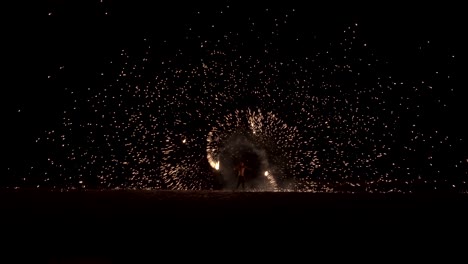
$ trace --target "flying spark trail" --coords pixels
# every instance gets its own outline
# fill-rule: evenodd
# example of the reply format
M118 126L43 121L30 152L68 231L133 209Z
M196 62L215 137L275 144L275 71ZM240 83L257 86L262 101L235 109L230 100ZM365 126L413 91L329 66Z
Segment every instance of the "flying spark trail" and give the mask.
M193 190L206 189L232 189L235 182L233 168L238 161L247 160L249 183L253 190L280 191L353 192L408 192L416 184L431 184L445 179L425 175L424 170L433 166L432 159L445 145L453 145L462 140L441 134L436 128L419 126L418 121L426 110L434 105L425 98L435 98L431 79L420 81L407 81L394 78L384 70L386 63L378 58L363 40L358 37L358 24L346 27L342 40L333 42L318 51L309 51L308 56L284 56L276 50L274 40L258 40L266 42L262 53L243 52L238 34L226 34L216 41L194 37L191 29L187 35L198 49L198 56L183 49L164 57L145 39L145 52L130 55L125 49L97 76L97 86L80 92L68 90L72 102L64 112L62 125L39 137L38 142L52 149L41 185L51 185L57 188L123 188ZM466 172L467 161L454 159L451 164ZM406 141L401 141L401 127L410 123ZM408 165L411 158L424 159L423 165L414 166ZM466 187L466 182L456 181L455 185ZM279 30L274 30L271 35L278 36Z

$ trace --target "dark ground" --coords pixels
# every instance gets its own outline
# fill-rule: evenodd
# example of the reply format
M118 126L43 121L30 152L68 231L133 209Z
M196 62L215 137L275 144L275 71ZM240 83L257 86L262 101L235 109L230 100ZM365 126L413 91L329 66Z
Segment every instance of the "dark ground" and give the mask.
M399 254L414 252L419 246L424 245L425 252L438 245L452 245L452 250L466 247L468 196L452 194L336 194L200 191L78 191L64 192L41 190L2 190L0 196L1 226L3 230L4 252L11 253L19 251L20 256L37 258L37 251L51 263L142 263L134 260L134 256L166 256L172 260L195 256L203 259L218 258L218 254L234 257L241 257L245 254L285 255L315 254L323 248L339 250L353 248L372 252L374 248ZM130 255L133 260L128 262L121 257ZM196 255L188 254L197 249ZM79 258L87 262L79 262Z

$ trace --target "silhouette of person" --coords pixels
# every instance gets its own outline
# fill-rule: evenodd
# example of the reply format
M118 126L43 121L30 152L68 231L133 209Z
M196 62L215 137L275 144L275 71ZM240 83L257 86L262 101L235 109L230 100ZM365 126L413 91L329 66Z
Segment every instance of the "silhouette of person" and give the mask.
M237 177L238 179L236 189L238 189L240 185L241 187L242 185L242 189L245 189L245 171L246 167L244 163L245 162L240 162L240 163L237 168L236 167L238 174L237 172Z

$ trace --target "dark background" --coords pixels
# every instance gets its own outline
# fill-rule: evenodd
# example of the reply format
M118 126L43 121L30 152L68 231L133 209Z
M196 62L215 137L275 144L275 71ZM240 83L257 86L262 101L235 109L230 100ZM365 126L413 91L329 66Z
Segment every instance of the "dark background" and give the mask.
M446 261L466 253L466 196L357 195L292 193L170 192L97 191L51 192L46 190L20 191L8 190L0 192L0 224L4 228L2 254L5 263L49 260L53 263L93 263L136 263L147 255L156 261L182 258L223 261L237 256L245 261L253 255L263 260L267 257L289 261L299 256L298 261L338 257L375 260L431 258L439 253ZM342 3L335 1L319 4L295 0L272 3L261 3L250 1L205 1L199 4L188 1L48 1L40 11L44 22L30 26L36 29L21 48L30 51L40 58L33 67L28 63L30 58L15 63L13 68L21 70L12 77L16 80L2 89L2 168L0 186L16 185L36 160L45 158L34 142L38 134L58 126L67 98L64 86L78 89L98 84L95 75L103 69L106 62L122 49L139 50L140 39L147 37L154 45L172 52L179 47L191 47L180 40L187 25L191 25L208 39L213 32L202 29L220 17L214 14L229 4L230 12L216 25L224 25L242 33L248 31L248 17L262 21L267 7L271 14L294 8L296 13L280 40L275 43L283 56L308 54L310 45L320 46L341 37L340 32L349 24L358 23L361 35L379 55L390 62L387 69L392 76L411 81L425 79L428 72L439 70L452 72L455 95L448 101L449 111L431 116L427 123L433 122L447 134L463 138L468 134L465 123L467 110L464 52L467 46L464 9L461 1L438 4L430 2L412 3ZM459 152L452 154L458 159L467 160L466 146L458 146ZM43 75L36 83L29 70ZM51 85L45 75L60 80ZM271 26L263 25L264 32L271 32ZM298 35L301 45L293 44ZM457 177L467 177L463 171ZM21 31L14 30L16 35L22 35ZM451 62L451 55L455 55L455 62ZM165 39L170 45L161 45Z

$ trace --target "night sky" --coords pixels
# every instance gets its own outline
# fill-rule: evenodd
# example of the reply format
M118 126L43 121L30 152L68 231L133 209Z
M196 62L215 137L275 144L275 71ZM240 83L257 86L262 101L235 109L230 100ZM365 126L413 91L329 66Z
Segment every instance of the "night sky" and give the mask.
M39 51L45 62L40 66L44 80L35 85L15 85L6 89L3 146L4 155L0 183L2 187L71 189L99 188L173 189L177 190L230 189L235 182L233 168L236 162L244 159L249 166L249 190L333 192L405 192L432 191L468 192L467 112L464 52L467 46L461 4L384 5L346 4L331 1L320 5L296 0L254 4L250 1L162 1L97 1L47 1L43 27L39 29L44 49Z

